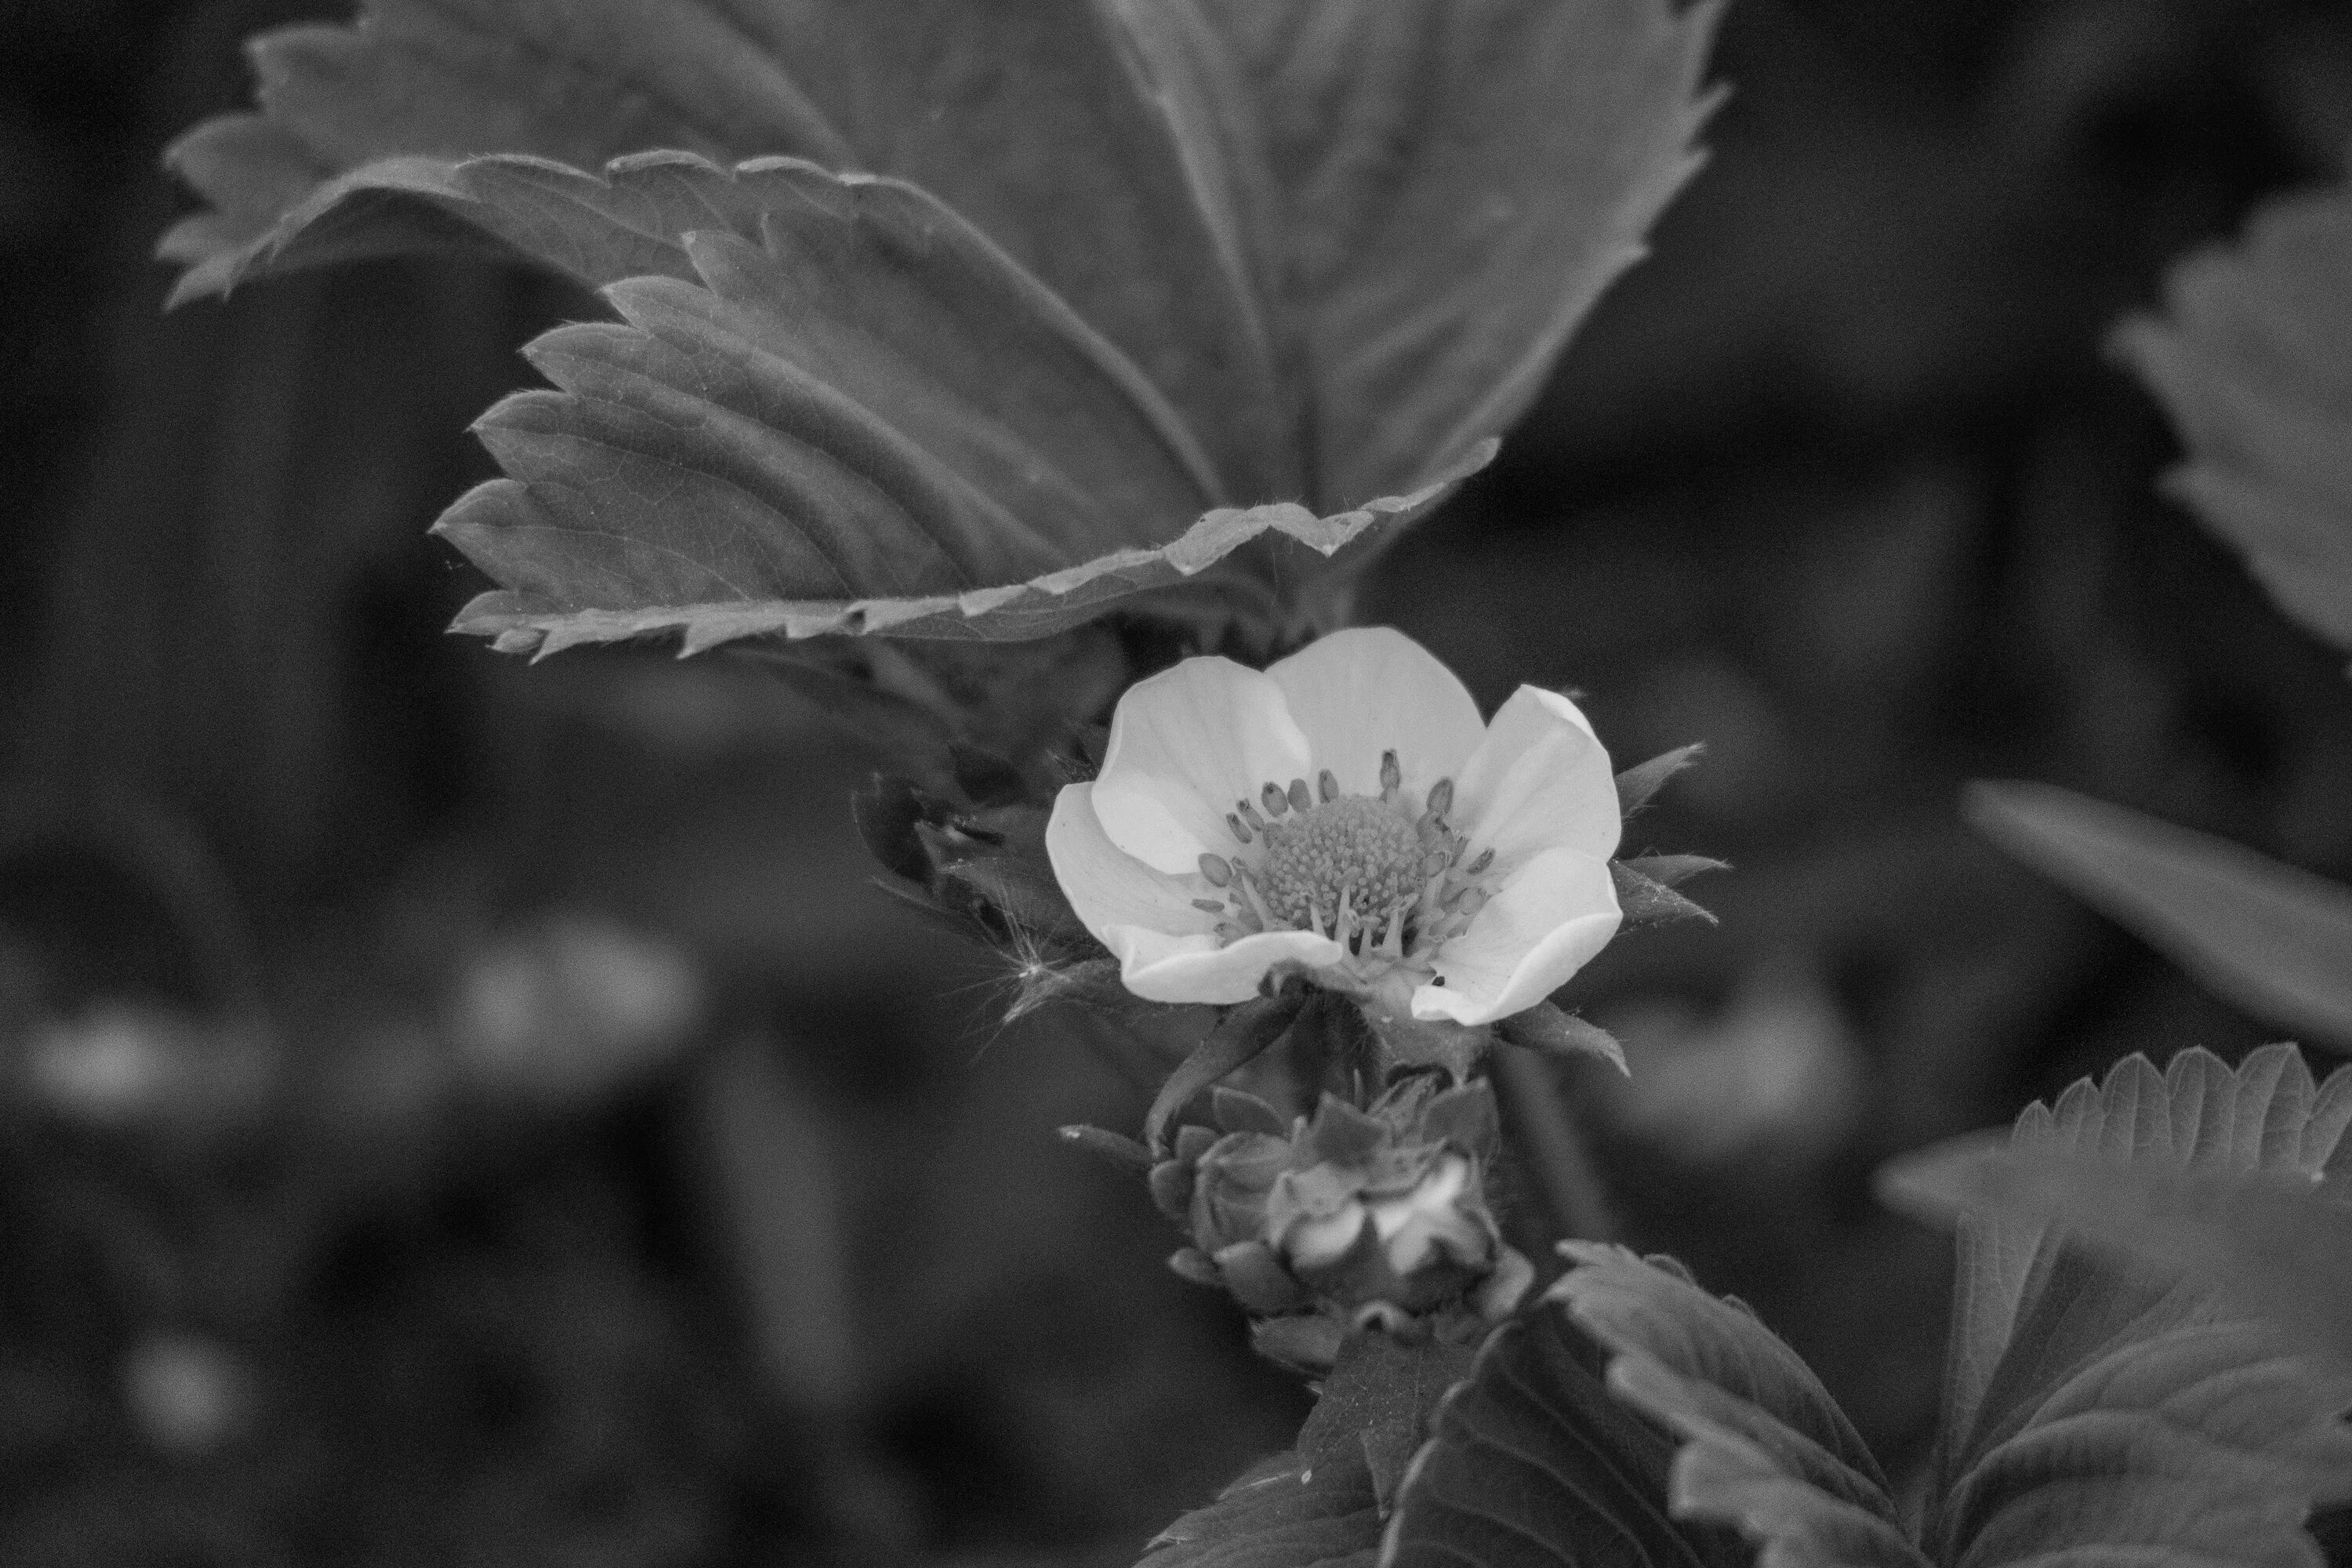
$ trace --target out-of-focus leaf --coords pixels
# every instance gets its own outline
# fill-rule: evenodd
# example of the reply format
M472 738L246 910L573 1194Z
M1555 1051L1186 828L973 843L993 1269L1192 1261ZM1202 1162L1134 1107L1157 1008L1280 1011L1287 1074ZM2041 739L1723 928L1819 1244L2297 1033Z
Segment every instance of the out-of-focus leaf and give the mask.
M1643 254L1643 235L1700 160L1692 144L1714 101L1698 85L1718 7L1641 0L1202 0L1253 87L1284 223L1276 247L1295 316L1296 352L1314 367L1313 447L1326 499L1412 489L1512 423L1536 394L1570 334L1610 280Z
M1970 823L2005 849L2062 883L2165 952L2226 1000L2338 1049L2352 1048L2352 891L2221 840L2048 785L2004 781L1971 784L1966 805Z
M2117 334L2117 346L2164 400L2183 437L2190 460L2168 477L2170 489L2248 557L2250 567L2289 616L2340 648L2352 649L2352 194L2339 189L2275 201L2260 211L2242 242L2208 250L2174 268L2168 283L2166 316L2135 318Z
M1468 1348L1429 1342L1406 1346L1375 1332L1348 1338L1293 1450L1254 1467L1209 1506L1182 1517L1155 1539L1141 1568L1370 1568L1381 1552L1383 1509L1400 1472L1423 1439L1432 1406L1465 1374L1471 1363Z
M1508 1323L1489 1338L1468 1377L1438 1407L1430 1441L1415 1458L1397 1497L1381 1558L1382 1568L1563 1568L1595 1562L1646 1563L1656 1568L1743 1568L1748 1556L1729 1532L1669 1519L1665 1486L1673 1443L1622 1405L1602 1384L1596 1355L1556 1308L1547 1307Z
M2270 1324L2250 1320L2197 1280L2118 1263L2034 1219L1971 1211L1961 1215L1958 1277L1944 1406L1924 1540L1937 1560L1999 1564L2063 1552L2140 1553L2143 1561L2319 1564L2303 1521L2315 1503L2352 1496L2352 1431L2337 1418L2352 1400L2352 1372L2298 1352ZM2254 1052L2235 1074L2204 1050L2183 1052L2162 1075L2138 1056L2020 1117L2011 1146L2035 1155L2096 1154L2109 1161L2200 1173L2238 1172L2310 1179L2334 1157L2344 1131L2340 1088L2322 1093L2291 1047Z
M1849 1421L1800 1358L1740 1303L1704 1292L1671 1261L1646 1262L1621 1247L1572 1243L1567 1249L1577 1264L1549 1293L1614 1355L1608 1371L1609 1386L1683 1440L1673 1464L1670 1494L1675 1516L1735 1526L1762 1549L1760 1562L1773 1568L1915 1568L1926 1562L1904 1533L1884 1475Z

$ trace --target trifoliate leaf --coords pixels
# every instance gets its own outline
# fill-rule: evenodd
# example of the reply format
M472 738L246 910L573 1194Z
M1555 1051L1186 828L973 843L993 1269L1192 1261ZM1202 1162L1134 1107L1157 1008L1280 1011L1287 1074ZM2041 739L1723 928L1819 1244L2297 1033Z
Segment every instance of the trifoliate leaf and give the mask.
M2308 1182L2229 1172L2188 1171L2162 1164L2121 1166L2094 1156L2009 1148L1976 1139L1908 1157L1882 1174L1883 1188L1908 1206L1946 1213L1975 1211L2017 1223L2063 1225L2088 1245L2122 1251L2156 1268L2187 1273L2244 1312L2268 1321L2309 1350L2352 1370L2352 1202L2326 1196ZM2352 1068L2336 1073L2328 1087L2338 1123L2352 1113Z
M2008 782L1971 785L1967 807L1971 824L2008 851L2054 879L2166 953L2218 994L2254 1015L2290 1026L2337 1049L2352 1049L2352 891L2231 844L2048 785Z
M1201 616L1239 614L1260 639L1333 622L1372 547L1476 465L1534 393L1572 328L1696 160L1697 79L1717 8L1652 0L1529 0L1333 7L1306 0L1046 0L1007 9L950 0L875 0L746 13L702 1L656 15L620 0L556 7L371 0L357 28L299 26L256 41L263 111L199 126L173 159L215 205L169 237L193 295L270 269L484 237L604 289L625 324L561 329L532 347L559 389L502 403L481 427L509 474L453 507L442 531L501 583L458 623L517 652L674 632L689 651L753 634L1040 637L1139 592L1181 583L1269 532L1330 552L1369 534L1336 572L1270 542L1234 558ZM823 186L810 165L859 175Z
M2270 1324L2251 1319L2194 1279L2119 1264L2039 1220L1996 1212L1964 1215L1945 1404L1924 1539L1938 1561L1994 1565L2068 1552L2168 1563L2320 1563L2303 1521L2315 1503L2352 1496L2352 1432L2338 1418L2352 1400L2352 1372L2300 1353ZM2080 1155L2193 1173L2263 1173L2308 1181L2333 1158L2343 1135L2342 1090L2320 1091L2291 1047L2257 1051L2234 1073L2202 1049L2181 1053L2163 1075L2138 1057L2020 1117L2011 1146L2033 1154Z
M2175 268L2168 282L2165 316L2135 319L2118 332L2117 346L2167 404L2189 450L2189 461L2168 477L2170 489L2248 557L2249 565L2290 616L2340 648L2352 649L2352 193L2339 189L2275 201L2260 211L2242 242L2205 251Z
M1549 1293L1614 1356L1608 1369L1608 1385L1680 1438L1669 1488L1675 1516L1736 1527L1759 1547L1767 1568L1920 1568L1925 1561L1905 1534L1880 1468L1847 1418L1800 1358L1739 1302L1708 1294L1677 1268L1643 1260L1621 1247L1572 1243L1566 1248L1577 1264Z
M1598 1356L1557 1308L1546 1307L1507 1324L1488 1339L1466 1380L1439 1405L1430 1442L1416 1456L1398 1493L1381 1562L1383 1568L1571 1568L1586 1563L1645 1563L1659 1568L1744 1568L1748 1556L1729 1532L1669 1519L1664 1489L1673 1444L1609 1394L1597 1372Z

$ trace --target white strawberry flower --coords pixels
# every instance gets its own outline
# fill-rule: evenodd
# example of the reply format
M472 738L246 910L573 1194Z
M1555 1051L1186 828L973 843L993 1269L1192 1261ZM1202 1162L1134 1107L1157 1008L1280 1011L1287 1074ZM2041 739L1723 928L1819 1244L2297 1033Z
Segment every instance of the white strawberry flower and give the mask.
M1233 1004L1250 999L1276 966L1299 969L1333 989L1409 996L1412 1017L1475 1026L1538 1004L1601 950L1621 921L1610 866L1622 825L1610 760L1581 712L1559 694L1523 685L1486 723L1458 678L1420 646L1391 628L1338 631L1261 672L1221 658L1192 658L1131 688L1118 702L1100 776L1061 791L1045 837L1055 876L1079 918L1118 957L1129 990L1158 1002Z

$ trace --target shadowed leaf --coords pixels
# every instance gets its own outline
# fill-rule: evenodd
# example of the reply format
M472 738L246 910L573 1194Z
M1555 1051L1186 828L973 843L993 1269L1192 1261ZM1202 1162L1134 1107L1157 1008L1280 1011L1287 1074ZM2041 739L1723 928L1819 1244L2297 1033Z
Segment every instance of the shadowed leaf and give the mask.
M1404 1466L1423 1439L1432 1406L1468 1372L1470 1348L1427 1342L1406 1346L1376 1332L1348 1338L1293 1450L1254 1467L1208 1507L1183 1516L1156 1539L1141 1568L1371 1568L1380 1550L1385 1505Z
M1614 1357L1608 1369L1609 1387L1674 1432L1683 1444L1673 1462L1671 1498L1675 1516L1734 1526L1762 1549L1759 1561L1769 1568L1923 1568L1925 1562L1901 1527L1882 1471L1853 1426L1802 1361L1742 1304L1701 1290L1677 1266L1644 1261L1621 1247L1573 1243L1565 1249L1577 1264L1550 1292Z
M1729 1532L1671 1520L1664 1492L1673 1443L1621 1404L1601 1384L1596 1353L1557 1309L1547 1307L1508 1323L1489 1338L1468 1377L1439 1405L1431 1439L1414 1459L1397 1497L1381 1560L1383 1568L1577 1568L1595 1563L1643 1563L1654 1568L1743 1568L1748 1556Z
M1971 784L1966 807L1971 824L2011 853L2060 882L2171 957L2215 993L2252 1013L2299 1030L2339 1049L2352 1048L2352 891L2220 840L2045 784L2006 783Z

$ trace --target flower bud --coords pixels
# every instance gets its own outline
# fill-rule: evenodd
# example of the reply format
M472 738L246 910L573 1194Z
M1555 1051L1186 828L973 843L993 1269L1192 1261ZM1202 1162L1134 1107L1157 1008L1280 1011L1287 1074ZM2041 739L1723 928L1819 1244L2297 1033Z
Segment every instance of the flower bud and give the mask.
M1503 1242L1486 1202L1483 1183L1498 1139L1492 1092L1484 1082L1446 1089L1441 1074L1412 1075L1361 1110L1328 1094L1312 1119L1297 1118L1283 1134L1279 1114L1249 1096L1221 1090L1215 1102L1223 1135L1194 1125L1181 1130L1175 1154L1150 1173L1154 1199L1189 1232L1185 1277L1217 1281L1255 1315L1322 1314L1346 1330L1375 1325L1393 1331L1439 1312L1491 1321L1509 1313L1528 1287L1532 1268ZM1287 1345L1337 1343L1330 1332L1285 1330L1265 1342Z

